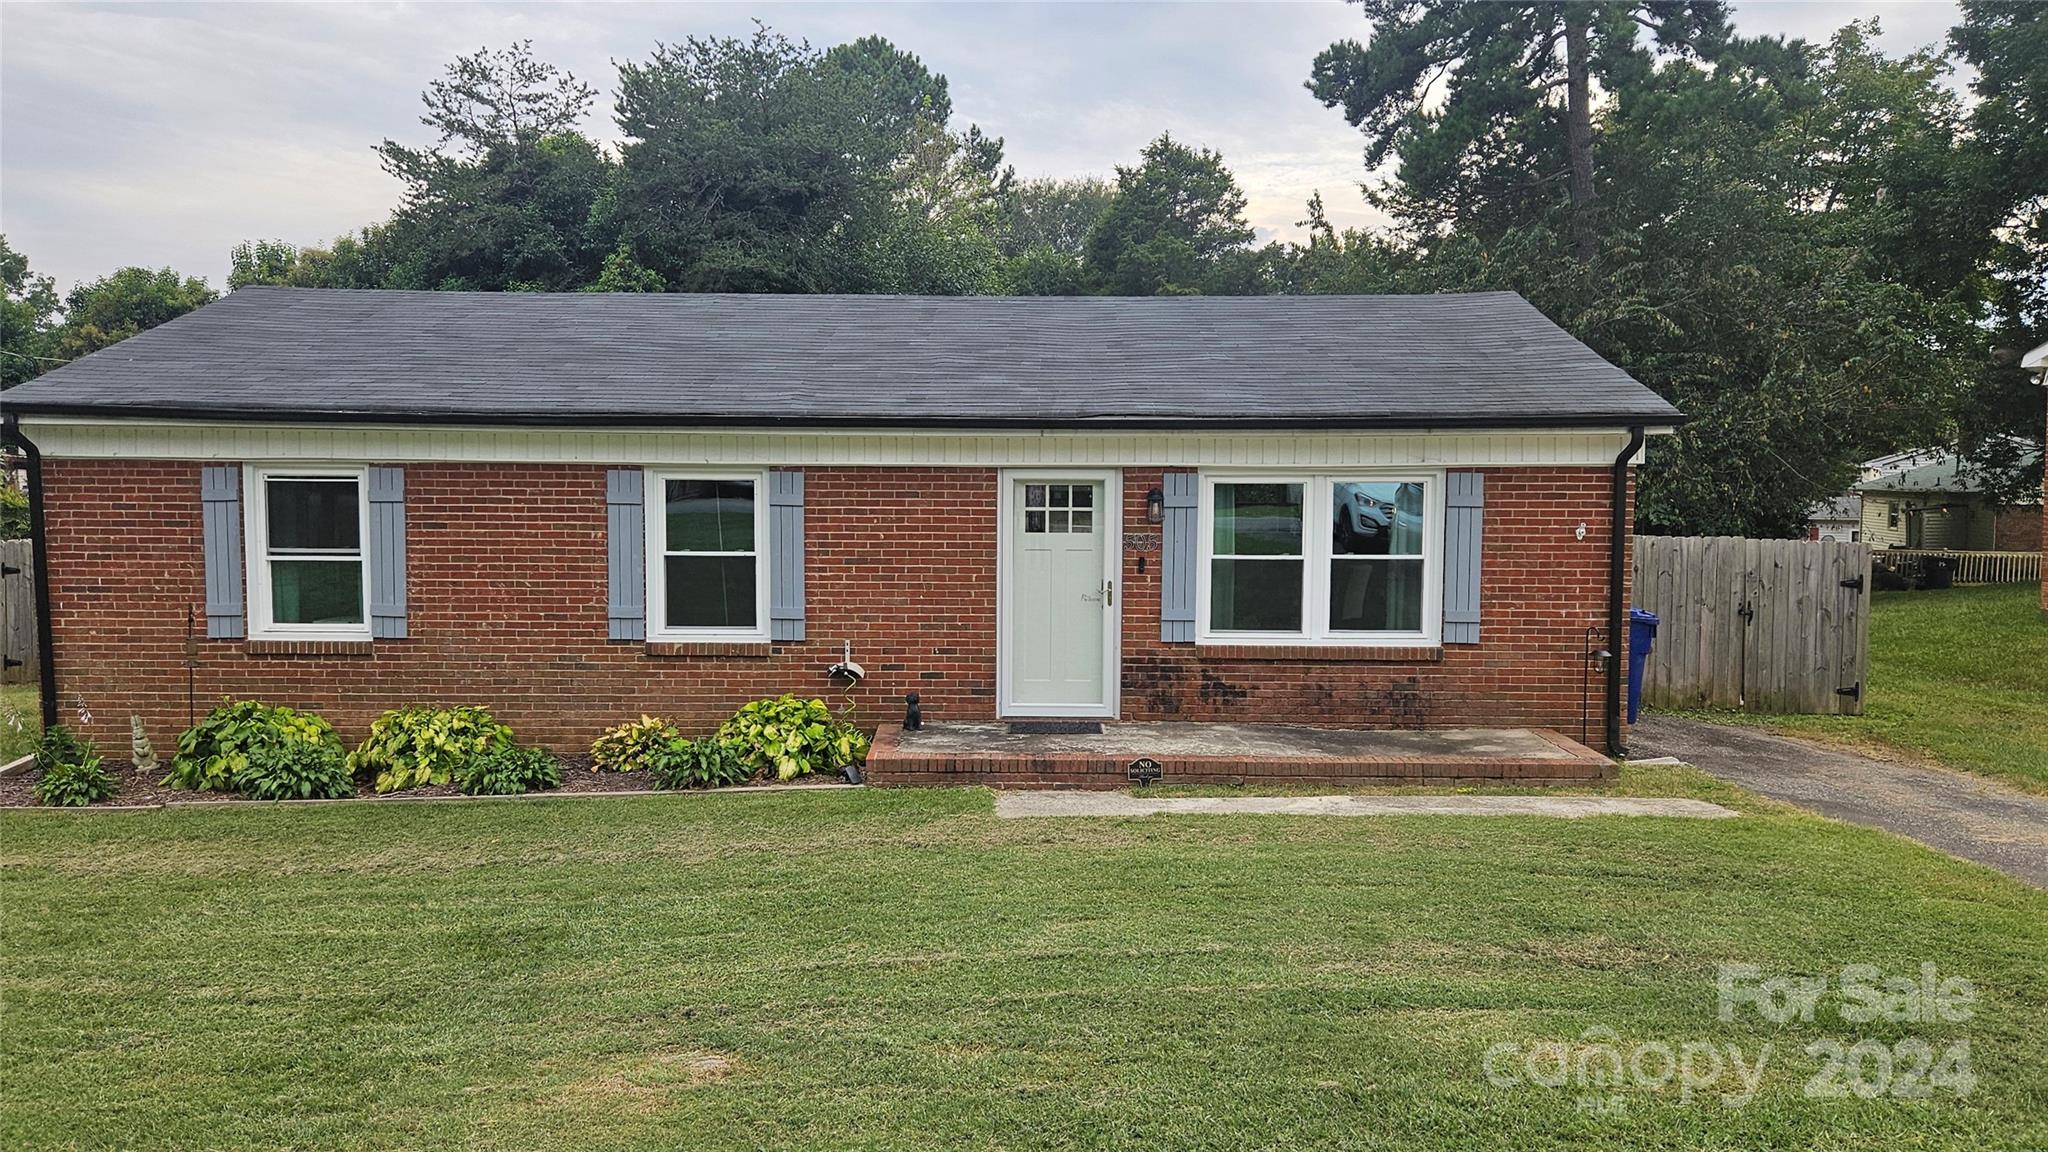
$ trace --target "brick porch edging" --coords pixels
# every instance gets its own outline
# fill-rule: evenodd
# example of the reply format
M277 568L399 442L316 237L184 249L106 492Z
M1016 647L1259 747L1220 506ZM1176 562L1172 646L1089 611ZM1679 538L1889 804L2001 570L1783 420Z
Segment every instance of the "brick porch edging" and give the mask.
M1539 738L1569 754L1567 759L1466 755L1390 757L1295 756L1247 758L1235 756L1179 755L1155 757L1161 768L1160 784L1382 784L1507 782L1564 785L1613 781L1618 773L1613 761L1550 729L1532 729ZM900 725L882 725L875 734L865 772L866 783L877 787L985 785L997 788L1076 788L1117 789L1129 787L1129 758L1074 752L1028 754L1008 751L966 752L922 752L903 748Z

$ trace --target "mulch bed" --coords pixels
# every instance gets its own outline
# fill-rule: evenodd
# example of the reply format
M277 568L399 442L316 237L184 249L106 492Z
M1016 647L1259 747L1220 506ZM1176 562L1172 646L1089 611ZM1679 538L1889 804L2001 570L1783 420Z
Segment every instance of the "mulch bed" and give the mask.
M113 797L97 807L158 805L175 802L204 802L269 803L229 793L189 791L167 787L160 782L168 769L167 764L148 774L137 774L131 765L108 766L116 784ZM541 795L647 791L655 787L646 774L590 771L588 756L563 758L561 788L529 795ZM37 807L32 788L40 774L33 769L0 779L0 807ZM463 795L454 785L427 786L379 796L367 782L358 782L354 798L372 800L399 800L432 797L455 797ZM837 777L811 776L788 782L793 785L828 786L839 784Z

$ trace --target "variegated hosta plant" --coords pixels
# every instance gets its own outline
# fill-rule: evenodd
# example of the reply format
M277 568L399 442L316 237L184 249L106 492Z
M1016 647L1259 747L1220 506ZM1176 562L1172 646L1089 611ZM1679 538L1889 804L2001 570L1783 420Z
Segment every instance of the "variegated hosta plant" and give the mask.
M239 791L253 758L261 759L295 743L319 745L339 753L342 747L339 737L324 718L282 706L271 706L258 701L226 699L205 718L181 735L165 785L185 789L216 791Z
M653 767L665 754L669 744L680 737L678 730L667 720L642 714L638 720L625 722L605 731L592 745L592 771L630 772Z
M428 785L447 785L456 771L469 760L513 741L513 731L480 706L463 706L451 708L414 707L387 712L372 725L368 738L348 757L348 768L357 778L373 775L375 791L384 793Z
M833 773L865 759L870 741L864 732L834 715L823 700L786 695L778 698L753 702L744 706L718 729L718 739L735 745L751 766L785 780L814 773Z

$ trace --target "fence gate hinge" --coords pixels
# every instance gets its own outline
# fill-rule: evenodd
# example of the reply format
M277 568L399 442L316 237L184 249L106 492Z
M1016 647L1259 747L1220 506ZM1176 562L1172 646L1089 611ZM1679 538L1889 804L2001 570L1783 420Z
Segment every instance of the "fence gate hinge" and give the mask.
M12 565L0 564L0 577L18 575L22 573L23 569Z
M1860 700L1861 692L1861 684L1859 680L1857 683L1847 687L1839 687L1834 691L1837 695L1855 698Z
M25 661L11 657L0 657L0 669L20 667L25 667Z
M1865 585L1865 577L1861 574L1838 581L1841 587L1858 591L1862 591Z

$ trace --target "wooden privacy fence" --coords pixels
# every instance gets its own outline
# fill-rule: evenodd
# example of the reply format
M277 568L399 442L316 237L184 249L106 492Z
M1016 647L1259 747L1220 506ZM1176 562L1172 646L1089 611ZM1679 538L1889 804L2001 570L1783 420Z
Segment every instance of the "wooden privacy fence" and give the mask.
M26 540L0 541L0 584L0 654L4 654L4 665L0 665L0 683L31 682L37 679L37 659L33 585L32 544Z
M1661 616L1653 652L1645 664L1644 703L1654 707L1722 707L1791 714L1860 714L1867 663L1871 548L1865 543L1713 537L1637 536L1634 557L1634 604Z
M1873 554L1878 561L1896 569L1919 572L1929 560L1946 559L1954 563L1952 582L1958 584L2040 583L2042 555L2037 552L1971 551L1908 549L1882 549Z

